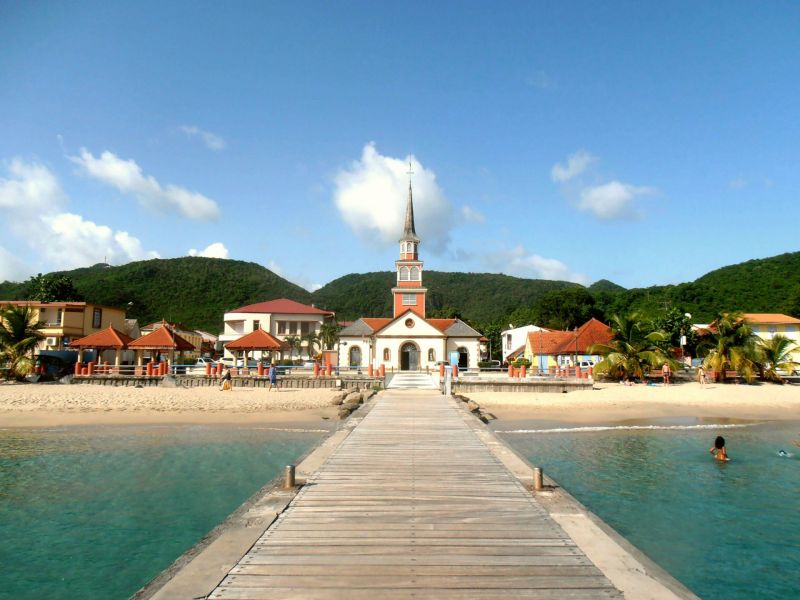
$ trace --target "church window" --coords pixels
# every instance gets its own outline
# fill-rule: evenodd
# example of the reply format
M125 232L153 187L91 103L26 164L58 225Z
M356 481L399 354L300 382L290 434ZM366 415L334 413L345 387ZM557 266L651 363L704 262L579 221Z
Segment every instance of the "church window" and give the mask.
M415 281L419 281L420 279L420 269L415 266L410 269L410 280Z
M415 306L416 304L416 294L403 294L403 305L406 306Z
M415 324L415 323L414 319L410 318L409 318L405 320L405 326L408 328L413 328Z
M351 367L356 367L361 366L361 350L359 346L354 346L350 348L349 355L349 363Z
M435 362L435 351L432 347L428 352L428 361L431 362Z
M400 280L403 281L408 281L409 279L409 268L407 267L401 267L400 270Z
M385 361L389 361L390 359L390 351L387 347L383 352L383 360Z

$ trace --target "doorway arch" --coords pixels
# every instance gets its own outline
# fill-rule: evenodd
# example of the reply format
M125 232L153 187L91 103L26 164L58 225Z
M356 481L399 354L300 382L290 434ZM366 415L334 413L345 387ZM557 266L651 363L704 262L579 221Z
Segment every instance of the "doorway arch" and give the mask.
M459 357L458 366L459 369L467 369L469 362L469 353L466 347L459 347L458 350Z
M356 346L352 346L349 351L349 365L352 367L361 367L361 351L360 347Z
M416 345L412 342L406 342L401 346L400 353L400 371L415 371L419 369L419 351Z

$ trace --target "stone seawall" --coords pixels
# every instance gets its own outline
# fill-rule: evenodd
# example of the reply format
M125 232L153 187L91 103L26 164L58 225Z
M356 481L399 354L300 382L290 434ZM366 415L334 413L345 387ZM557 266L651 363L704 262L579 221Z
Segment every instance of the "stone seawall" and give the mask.
M522 380L518 379L506 380L482 380L458 379L452 382L452 394L458 394L472 392L516 392L565 393L573 391L593 389L593 381L585 379L559 380Z
M219 378L204 376L165 376L161 377L98 375L90 376L72 377L70 384L86 384L119 387L150 387L154 386L169 387L183 387L187 388L219 386ZM383 378L357 377L299 377L285 376L278 379L277 388L322 388L351 389L384 388L384 382ZM233 377L231 381L233 387L240 388L266 388L269 384L269 378L265 377Z

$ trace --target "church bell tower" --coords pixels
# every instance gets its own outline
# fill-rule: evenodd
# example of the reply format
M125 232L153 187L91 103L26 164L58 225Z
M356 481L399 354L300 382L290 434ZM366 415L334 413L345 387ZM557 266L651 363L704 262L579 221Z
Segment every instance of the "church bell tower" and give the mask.
M426 288L422 287L422 272L423 263L418 256L418 248L420 241L415 232L412 191L411 182L409 181L408 199L405 218L404 231L399 241L400 245L399 260L395 261L397 274L396 285L392 290L394 301L394 319L409 310L425 319Z

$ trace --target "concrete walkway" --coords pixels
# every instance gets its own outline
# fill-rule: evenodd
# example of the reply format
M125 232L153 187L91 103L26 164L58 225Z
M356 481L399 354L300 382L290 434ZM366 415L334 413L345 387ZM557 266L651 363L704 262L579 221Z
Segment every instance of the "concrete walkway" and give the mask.
M621 593L511 471L487 442L495 437L476 428L478 421L455 400L431 392L390 391L382 393L370 412L310 478L292 502L208 597L216 599L291 598L565 598L622 598ZM653 598L686 597L673 594L656 584Z

